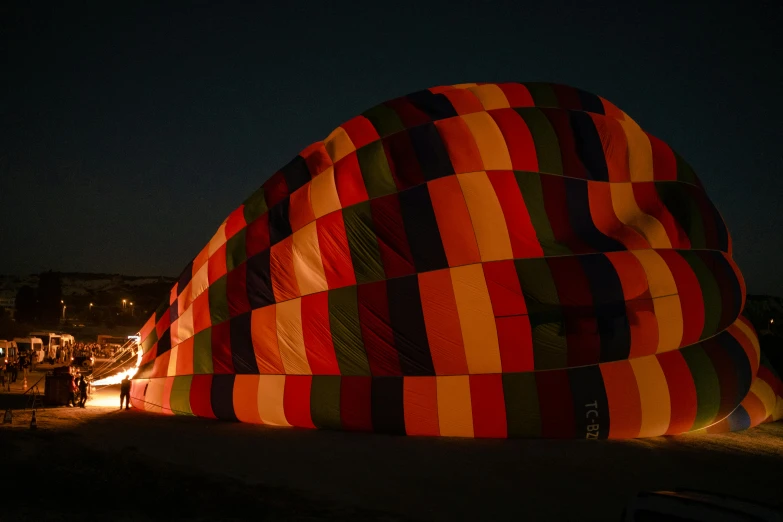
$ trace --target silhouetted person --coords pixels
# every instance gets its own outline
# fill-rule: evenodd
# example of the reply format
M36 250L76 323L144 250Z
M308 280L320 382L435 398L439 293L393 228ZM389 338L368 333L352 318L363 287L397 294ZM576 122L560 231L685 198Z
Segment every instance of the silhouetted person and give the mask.
M69 394L67 400L66 405L76 407L76 395L78 388L73 375L69 374Z
M121 382L120 395L120 410L123 406L123 399L125 402L125 409L128 410L129 408L129 402L131 386L131 382L127 374Z
M78 385L80 393L80 397L79 406L84 409L87 397L87 383L84 378L84 376L81 376Z

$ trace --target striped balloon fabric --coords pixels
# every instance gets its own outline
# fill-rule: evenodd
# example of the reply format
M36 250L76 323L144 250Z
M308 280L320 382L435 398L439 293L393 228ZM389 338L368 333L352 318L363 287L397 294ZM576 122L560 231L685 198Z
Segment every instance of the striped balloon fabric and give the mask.
M745 300L744 280L732 258L730 234L691 167L664 142L652 136L609 101L575 88L538 82L441 86L385 102L342 124L325 139L306 148L231 214L184 271L166 300L140 331L144 355L131 389L136 408L262 424L437 436L485 437L628 438L680 433L705 428L726 419L747 396L759 366L759 344L752 326L740 316Z

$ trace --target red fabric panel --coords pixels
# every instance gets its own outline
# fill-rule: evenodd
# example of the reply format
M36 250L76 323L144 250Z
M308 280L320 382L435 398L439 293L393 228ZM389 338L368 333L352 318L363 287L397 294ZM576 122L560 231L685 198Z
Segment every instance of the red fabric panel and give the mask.
M578 92L573 88L568 86L556 84L552 84L551 87L554 92L557 99L559 107L563 109L583 111L583 110Z
M555 370L553 371L543 371L535 372L540 413L541 417L541 438L575 438L575 423L572 397L567 372L563 370Z
M654 183L644 182L646 183L633 183L632 185L635 199L640 209L645 213L656 218L663 226L669 238L673 248L687 249L691 248L691 243L686 233L674 218L659 197Z
M226 238L229 239L246 226L244 215L244 205L242 205L232 212L227 219L225 230Z
M531 325L527 315L499 317L495 318L502 368L503 372L525 372L534 370L534 360Z
M350 138L356 149L358 149L368 144L381 139L371 122L365 117L360 115L355 117L341 125Z
M371 377L359 376L344 376L341 378L340 401L340 412L342 428L345 430L360 431L372 431L371 390Z
M398 376L403 375L400 367L399 356L394 343L394 339L388 307L386 280L373 283L358 285L358 294L359 316L364 344L372 376Z
M419 273L418 278L422 307L433 364L437 375L464 375L468 373L468 369L462 336L461 325L456 302L451 275L449 269Z
M525 300L519 282L513 259L486 263L482 265L487 286L495 317L503 316L522 315L527 313Z
M469 376L474 435L475 437L506 438L507 432L506 415L502 379L501 374L487 374L483 375L473 375Z
M149 351L145 353L142 357L141 366L143 366L149 363L154 360L157 356L157 343L155 343Z
M383 104L395 111L405 127L408 128L424 124L431 121L428 115L417 108L404 97L400 97L386 102Z
M569 116L567 111L552 109L541 109L553 127L557 136L560 149L564 176L583 179L588 179L588 174L577 152L574 137L574 133L571 127Z
M572 256L566 257L552 257L547 259L558 294L562 312L565 320L568 354L568 366L571 367L598 363L600 360L601 342L595 315L595 310L588 277L584 272L578 259Z
M167 330L169 330L171 323L171 317L168 309L163 315L156 325L156 333L159 340Z
M230 338L230 320L211 327L211 341L213 368L213 374L230 374L235 373L233 365Z
M697 277L689 264L680 254L673 250L666 250L662 249L656 251L665 261L673 275L681 304L683 319L683 333L681 346L686 346L698 342L704 327L705 314L703 297L700 285Z
M505 140L510 156L513 169L518 170L535 172L538 171L538 165L535 145L532 135L523 118L514 109L495 109L488 112L492 117L498 126Z
M438 436L440 432L438 415L437 382L435 377L404 377L403 403L406 431L406 435Z
M691 430L697 414L697 397L695 385L689 367L679 350L662 353L657 357L666 379L669 391L671 407L671 420L666 435L679 434Z
M457 112L460 115L483 111L483 106L478 98L473 93L466 89L455 88L444 92L442 94L447 97L449 101Z
M293 426L305 428L315 428L311 418L311 412L310 401L312 377L308 375L287 375L285 379L284 398L284 411L287 422Z
M289 195L288 187L282 172L277 172L262 185L264 189L264 196L267 204L267 208L271 208L276 204L281 201L287 196Z
M565 185L563 176L541 175L540 180L542 188L545 209L556 240L577 254L590 253L595 251L576 235L571 226L569 218Z
M242 263L231 271L227 277L227 299L230 316L233 317L250 311L251 309L247 293L246 268L246 263Z
M668 180L677 181L677 172L676 159L672 150L665 142L647 133L647 135L652 149L654 180Z
M208 282L210 286L216 281L226 274L227 270L226 259L226 244L224 243L211 255L208 261Z
M310 193L311 187L309 182L298 189L290 196L289 213L289 221L292 231L295 232L316 219L314 215L310 199L311 195Z
M321 292L301 297L301 307L303 337L309 365L313 375L339 375L340 373L331 335L329 319L328 298L328 292Z
M356 284L355 276L343 219L342 212L334 212L317 219L317 230L320 250L326 277L329 289L339 288Z
M212 374L204 375L193 375L190 390L190 406L193 414L199 417L212 418L216 418L211 407L211 396Z
M387 278L394 278L415 273L414 264L402 218L398 196L396 193L371 200L371 208L374 228L385 272Z
M408 133L404 131L395 133L383 139L383 143L388 163L392 172L398 191L415 186L419 185L425 182L423 174L419 162Z
M293 236L288 236L271 248L270 265L271 277L274 295L276 302L280 302L295 298L301 295L295 273L293 258Z
M209 291L205 291L197 297L192 304L193 310L194 334L202 331L211 326L211 320L209 304Z
M497 85L503 92L512 108L519 107L534 107L535 105L532 95L524 85L517 83L502 83Z
M169 350L155 359L150 377L153 378L165 378L167 374L170 359L171 351Z
M171 391L173 386L174 378L173 376L171 377L167 377L164 382L164 386L162 398L162 409L164 414L172 414L170 401L171 397Z
M324 142L316 142L305 148L299 155L304 158L309 172L312 178L316 176L331 166L332 166L332 161L323 143Z
M336 187L342 208L364 201L368 200L368 195L365 187L356 152L354 151L335 163L334 174Z
M484 170L481 154L471 131L464 120L460 117L454 117L436 121L435 125L446 148L453 167L455 174L475 172Z
M543 250L540 244L515 177L513 171L491 171L487 174L497 196L505 218L514 258L527 258L543 256Z
M269 249L270 245L270 238L268 220L269 216L268 213L264 213L249 225L247 227L245 240L247 257L251 257L257 254Z

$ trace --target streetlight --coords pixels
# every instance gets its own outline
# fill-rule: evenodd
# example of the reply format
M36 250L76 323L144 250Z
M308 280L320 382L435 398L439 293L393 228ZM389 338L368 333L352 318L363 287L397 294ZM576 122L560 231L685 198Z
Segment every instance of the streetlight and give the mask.
M129 303L131 307L131 313L133 317L134 314L134 303L132 302Z
M64 323L65 319L66 305L64 304L63 303L62 312L62 320Z
M126 299L123 299L122 301L123 307L123 311L126 307Z
M91 312L92 307L94 306L93 303L89 303L89 311Z

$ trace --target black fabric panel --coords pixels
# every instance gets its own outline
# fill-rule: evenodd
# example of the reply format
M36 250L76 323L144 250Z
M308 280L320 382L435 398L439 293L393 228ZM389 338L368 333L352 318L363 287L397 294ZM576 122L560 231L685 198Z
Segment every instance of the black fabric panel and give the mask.
M217 374L212 376L211 397L211 402L212 410L217 418L223 420L238 421L233 408L233 391L235 376L232 374Z
M275 303L271 278L270 255L270 251L266 250L246 260L247 264L246 276L248 300L252 309L264 307Z
M601 372L598 365L590 365L567 370L573 403L573 407L575 423L575 431L577 438L590 439L604 439L608 438L610 423L608 402Z
M434 124L429 123L409 129L408 132L424 176L427 181L454 174L455 172L451 163L448 153Z
M373 428L374 432L401 435L405 435L405 427L403 393L403 377L374 377L372 381L371 407Z
M169 315L170 323L174 323L178 318L178 303L176 300L174 303L170 305L169 310Z
M737 386L737 396L733 398L737 404L741 403L749 391L752 383L753 377L750 362L744 350L739 342L728 332L725 331L717 336L716 340L724 349L733 362L732 367L736 370Z
M604 107L599 97L591 93L589 93L580 89L576 89L579 95L579 97L583 110L597 114L605 115Z
M311 180L311 176L305 160L302 156L297 155L294 159L281 169L281 171L288 187L289 193L292 193L304 185Z
M696 253L710 269L714 276L721 294L721 310L720 325L723 329L733 322L741 314L742 299L741 288L736 275L728 262L720 252L714 251L697 251Z
M448 263L434 212L427 185L423 184L406 190L399 193L400 207L402 212L405 229L417 272L437 270L448 267Z
M292 235L292 230L289 219L289 214L290 196L287 196L269 210L269 220L270 242L273 245Z
M399 355L400 365L403 375L410 375L431 376L435 374L427 336L421 303L417 276L413 275L387 280L387 296L389 303L389 314L393 330L395 346Z
M576 111L569 111L570 121L574 136L574 140L577 153L582 163L588 172L591 179L601 181L608 181L609 177L602 142L591 117L587 113Z
M178 281L177 288L177 295L179 296L183 291L192 279L192 275L193 261L191 261L183 271L180 276Z
M435 94L428 90L423 90L407 95L407 99L417 108L427 114L433 121L456 116L458 115L447 97L442 94Z
M600 361L604 362L628 359L631 343L630 326L626 311L626 305L621 282L613 265L603 254L590 255L578 256L581 265L588 279L593 298L598 328L601 340L601 350Z
M587 181L563 177L562 180L565 185L566 198L569 220L572 229L578 238L591 247L600 252L627 250L623 244L610 237L603 234L594 224L590 210Z
M155 315L155 319L156 325L164 315L171 312L169 310L170 306L168 294L163 302L162 301L156 310Z
M246 313L230 319L230 344L234 369L236 374L259 374L252 342L251 329L251 313Z
M164 332L158 340L157 347L157 357L159 357L170 350L172 347L171 343L170 328Z

